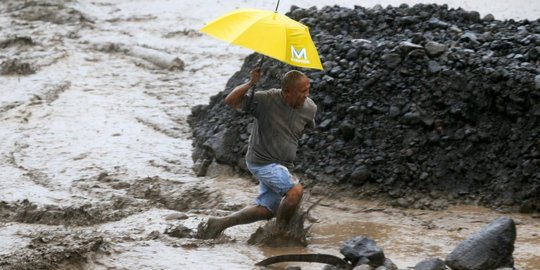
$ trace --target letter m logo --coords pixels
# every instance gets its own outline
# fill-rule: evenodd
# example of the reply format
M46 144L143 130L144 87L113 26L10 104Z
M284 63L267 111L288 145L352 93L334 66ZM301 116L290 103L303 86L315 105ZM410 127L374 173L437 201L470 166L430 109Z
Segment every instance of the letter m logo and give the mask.
M301 48L298 50L293 46L291 44L291 60L295 62L309 63L307 56L306 50L305 48Z

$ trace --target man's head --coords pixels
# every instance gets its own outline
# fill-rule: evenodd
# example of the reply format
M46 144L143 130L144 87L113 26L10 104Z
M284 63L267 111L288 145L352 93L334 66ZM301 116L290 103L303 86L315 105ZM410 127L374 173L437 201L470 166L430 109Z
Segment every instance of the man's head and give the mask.
M305 100L309 95L309 91L310 83L308 78L305 74L297 70L293 70L286 73L283 78L281 84L282 91L285 102L288 103L291 107L296 108L303 106Z

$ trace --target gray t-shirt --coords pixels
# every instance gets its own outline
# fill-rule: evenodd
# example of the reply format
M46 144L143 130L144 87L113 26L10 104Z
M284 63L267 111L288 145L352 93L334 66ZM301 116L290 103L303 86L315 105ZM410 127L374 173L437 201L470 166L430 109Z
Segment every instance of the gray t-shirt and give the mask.
M250 137L246 160L251 163L258 164L278 163L292 169L295 158L299 140L305 128L314 128L315 124L314 119L317 109L316 104L309 98L306 99L303 106L295 109L291 107L283 100L281 90L279 89L271 89L269 90L256 92L253 100L251 112L255 119L252 132ZM241 106L245 110L250 99L247 95Z

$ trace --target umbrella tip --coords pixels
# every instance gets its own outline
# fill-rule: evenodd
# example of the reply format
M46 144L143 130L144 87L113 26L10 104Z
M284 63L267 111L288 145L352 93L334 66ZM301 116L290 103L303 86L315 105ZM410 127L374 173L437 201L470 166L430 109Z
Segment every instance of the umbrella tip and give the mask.
M281 0L278 0L276 6L275 11L273 12L277 13L280 1Z

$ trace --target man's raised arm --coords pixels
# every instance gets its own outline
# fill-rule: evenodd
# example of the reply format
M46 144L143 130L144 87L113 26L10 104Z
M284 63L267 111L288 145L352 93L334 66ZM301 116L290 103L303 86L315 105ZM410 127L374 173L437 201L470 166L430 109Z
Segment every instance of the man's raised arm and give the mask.
M240 108L241 105L244 99L246 92L258 82L260 78L260 68L255 68L257 69L253 69L250 73L250 81L246 83L240 85L234 88L227 96L224 101L227 105L232 107L236 109Z

